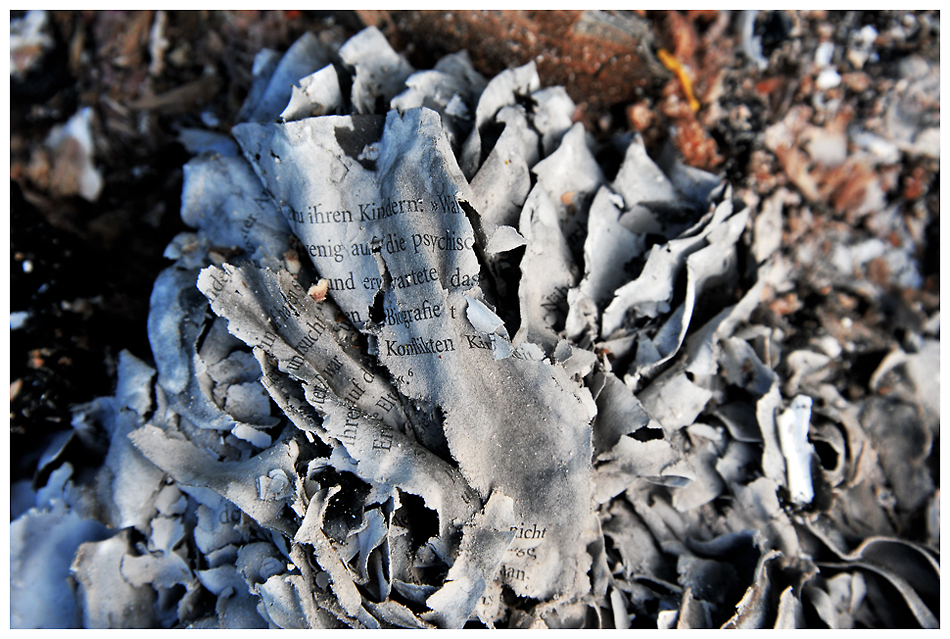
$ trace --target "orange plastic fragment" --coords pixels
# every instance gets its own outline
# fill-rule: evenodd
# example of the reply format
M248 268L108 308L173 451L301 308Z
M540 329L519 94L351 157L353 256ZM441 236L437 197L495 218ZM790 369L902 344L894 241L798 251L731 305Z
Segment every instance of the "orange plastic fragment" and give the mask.
M676 75L681 84L683 91L691 109L694 113L699 110L700 104L693 94L691 81L682 65L677 59L664 49L658 49L658 56L663 65Z

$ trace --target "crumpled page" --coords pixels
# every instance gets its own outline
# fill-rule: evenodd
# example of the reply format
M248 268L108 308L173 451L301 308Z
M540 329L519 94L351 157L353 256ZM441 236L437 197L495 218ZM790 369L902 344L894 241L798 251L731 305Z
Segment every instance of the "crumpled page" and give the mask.
M181 217L193 230L176 236L165 253L174 263L155 281L148 328L156 369L123 353L116 395L77 408L72 431L52 441L40 464L46 485L17 488L18 501L34 499L12 524L11 576L18 585L41 564L57 568L10 600L13 625L230 628L303 627L843 627L937 623L939 491L926 462L940 429L927 378L937 367L938 340L922 341L918 353L893 352L872 375L872 388L903 373L896 394L860 404L847 402L827 380L833 346L821 341L787 350L782 329L762 323L758 310L770 293L787 290L788 263L780 256L781 206L779 195L758 212L742 204L716 176L682 165L667 151L653 159L636 135L611 141L624 157L619 167L600 166L598 143L571 119L576 107L561 87L542 88L533 63L484 80L461 52L418 72L371 27L338 48L307 34L283 56L266 50L255 59L254 84L230 137L189 130ZM933 524L927 545L898 540L898 526L924 509ZM104 461L93 473L75 473L68 453L77 447ZM47 618L34 615L27 604L45 593L65 603ZM899 436L901 456L876 452ZM30 542L42 530L58 544ZM890 610L887 594L897 591L901 605Z

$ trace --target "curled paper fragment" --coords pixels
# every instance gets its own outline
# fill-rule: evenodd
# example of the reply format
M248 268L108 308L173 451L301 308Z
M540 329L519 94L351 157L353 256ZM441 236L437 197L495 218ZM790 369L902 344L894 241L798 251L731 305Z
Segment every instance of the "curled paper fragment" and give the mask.
M783 454L785 456L789 490L794 501L798 503L809 503L814 495L811 477L812 446L808 441L808 432L811 415L812 401L810 397L799 395L793 401L789 409L777 416L775 421Z
M827 520L811 518L805 522L809 530L839 558L840 562L829 562L821 565L831 569L842 569L881 577L889 581L899 594L918 623L925 628L939 627L939 620L935 611L939 610L939 565L932 551L913 543L895 538L872 537L865 540L852 551L848 552L843 541L829 525Z
M463 51L442 57L431 70L416 71L404 81L407 89L392 99L390 103L391 108L401 111L424 106L439 113L452 147L458 149L472 129L473 123L473 108L486 85L485 79L473 68L467 52Z
M84 544L108 538L108 530L98 521L83 518L61 503L48 511L33 508L12 523L10 531L11 573L11 612L10 623L12 628L78 627L82 612L72 596L68 579L70 565L75 554Z
M357 113L371 113L375 111L377 98L381 97L386 103L403 90L405 81L414 70L404 57L393 50L381 32L376 27L369 27L359 33L344 44L339 51L339 55L343 62L355 70L351 93L351 102Z
M237 118L242 121L263 122L277 119L284 110L292 96L294 84L300 79L324 67L330 62L329 53L317 37L311 33L306 33L294 43L283 56L274 56L255 61L256 78L249 97L256 98L247 100Z
M96 202L106 182L93 163L95 151L92 132L93 112L91 108L84 107L71 117L66 124L54 127L45 142L53 154L53 165L50 177L53 192L62 196L78 195L90 202Z
M148 459L171 475L176 481L185 486L206 486L238 507L261 525L285 533L293 532L290 523L280 516L284 506L298 497L293 487L280 481L278 473L270 474L277 470L282 471L285 483L288 476L296 476L293 466L299 449L293 440L286 440L245 462L215 462L207 452L199 449L189 442L170 438L157 427L147 425L129 436L133 443ZM259 480L265 476L262 491Z
M322 69L300 79L293 88L291 97L280 117L284 121L289 121L330 114L342 107L343 99L337 74L332 65L328 65Z

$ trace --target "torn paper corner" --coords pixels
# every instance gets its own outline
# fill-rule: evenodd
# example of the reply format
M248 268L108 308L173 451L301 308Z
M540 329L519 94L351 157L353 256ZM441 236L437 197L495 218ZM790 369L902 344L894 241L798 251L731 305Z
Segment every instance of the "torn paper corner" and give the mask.
M504 322L491 310L481 301L465 296L468 305L466 311L467 317L476 330L486 333L492 333L504 326Z
M432 611L423 617L445 628L461 628L472 615L477 605L483 602L483 594L495 579L509 546L515 538L518 528L515 524L512 499L494 491L483 509L464 530L459 556L448 573L444 586L427 599L426 603Z
M293 87L290 99L286 107L280 115L281 120L286 122L330 114L341 108L343 100L337 73L332 65L327 65L321 69L301 79Z

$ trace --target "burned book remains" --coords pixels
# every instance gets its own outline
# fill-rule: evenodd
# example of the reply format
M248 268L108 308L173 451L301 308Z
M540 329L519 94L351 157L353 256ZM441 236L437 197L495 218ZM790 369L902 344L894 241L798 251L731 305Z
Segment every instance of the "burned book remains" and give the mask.
M307 34L284 55L261 53L251 93L230 136L194 129L180 134L193 157L185 166L181 216L190 228L167 247L171 264L154 283L148 329L156 369L123 352L116 394L76 408L71 437L102 452L102 466L88 478L62 463L11 528L12 624L33 625L33 615L63 615L62 625L254 628L357 627L802 627L817 618L840 626L887 598L923 627L938 626L939 571L937 554L874 525L887 508L876 491L886 482L923 503L934 498L932 478L919 462L928 432L915 412L885 418L908 438L903 481L889 460L872 453L872 440L904 435L874 431L869 416L892 406L851 406L819 373L831 356L817 347L786 348L781 331L757 320L763 298L788 290L787 265L772 220L735 197L728 182L679 162L673 149L653 159L636 133L615 138L606 149L571 118L577 107L562 87L542 87L533 62L485 80L462 53L445 56L431 70L417 71L371 26L335 49ZM924 372L940 343L891 364ZM44 561L64 566L55 585L30 576Z

